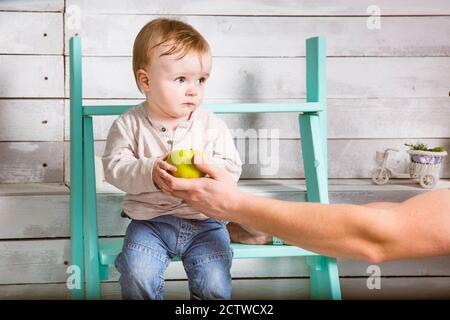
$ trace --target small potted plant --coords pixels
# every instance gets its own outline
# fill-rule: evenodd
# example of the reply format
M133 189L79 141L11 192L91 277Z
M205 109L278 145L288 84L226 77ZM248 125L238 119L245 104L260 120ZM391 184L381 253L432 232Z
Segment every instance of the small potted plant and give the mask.
M411 161L410 166L410 176L413 178L419 178L420 185L424 188L433 188L437 184L439 177L440 166L447 154L446 150L441 146L430 148L425 144L417 142L416 144L404 144L410 148L407 152L409 153Z

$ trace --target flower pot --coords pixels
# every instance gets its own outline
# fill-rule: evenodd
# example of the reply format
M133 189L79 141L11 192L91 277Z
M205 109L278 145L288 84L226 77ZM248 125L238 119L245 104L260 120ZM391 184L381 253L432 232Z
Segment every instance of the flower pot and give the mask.
M410 154L411 161L416 163L427 164L440 164L444 159L447 155L447 151L437 152L428 151L416 150L410 150L406 151Z
M410 165L410 176L413 178L419 178L421 186L425 188L433 188L437 183L439 179L439 173L441 164L447 155L446 151L441 152L437 152L417 150L409 150L407 151L410 155L411 162Z

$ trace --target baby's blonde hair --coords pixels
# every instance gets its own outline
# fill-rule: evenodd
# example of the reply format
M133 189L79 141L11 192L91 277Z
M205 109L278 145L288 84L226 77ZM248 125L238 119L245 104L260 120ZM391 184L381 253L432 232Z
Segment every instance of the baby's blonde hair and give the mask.
M210 48L208 43L201 34L190 25L181 21L167 18L158 18L147 23L140 31L136 37L133 48L133 69L135 80L139 90L140 90L136 72L140 69L144 69L150 65L153 52L156 48L162 45L167 45L169 49L159 56L170 55L175 55L180 54L179 59L183 58L188 53L195 53L202 54L210 52Z

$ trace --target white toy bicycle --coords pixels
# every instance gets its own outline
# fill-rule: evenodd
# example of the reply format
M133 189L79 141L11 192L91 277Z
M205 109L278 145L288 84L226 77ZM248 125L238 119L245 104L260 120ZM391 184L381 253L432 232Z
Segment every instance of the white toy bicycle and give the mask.
M395 169L387 166L389 156L390 152L399 152L399 150L391 148L387 148L384 152L376 151L376 161L381 166L372 171L372 180L375 184L379 185L383 185L387 183L390 178L410 178L409 173L402 173L395 171Z
M437 152L418 150L408 150L410 157L409 173L401 173L397 172L392 168L387 167L387 163L390 151L398 152L400 151L396 149L389 148L382 152L377 151L376 160L381 166L372 171L372 181L378 185L383 185L387 183L390 178L410 178L419 179L419 182L422 187L428 189L434 188L437 184L439 180L439 173L441 164L447 153L446 151L441 151Z

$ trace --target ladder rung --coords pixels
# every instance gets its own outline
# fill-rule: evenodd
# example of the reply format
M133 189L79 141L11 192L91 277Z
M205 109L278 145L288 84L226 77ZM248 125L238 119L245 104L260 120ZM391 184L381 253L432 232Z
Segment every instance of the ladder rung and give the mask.
M202 107L204 107L215 113L220 113L224 114L231 113L285 113L294 112L292 113L319 112L325 109L323 103L315 102L285 102L283 103L255 103L211 104L207 104ZM100 105L90 106L83 106L83 115L87 116L102 115L120 115L136 105Z

